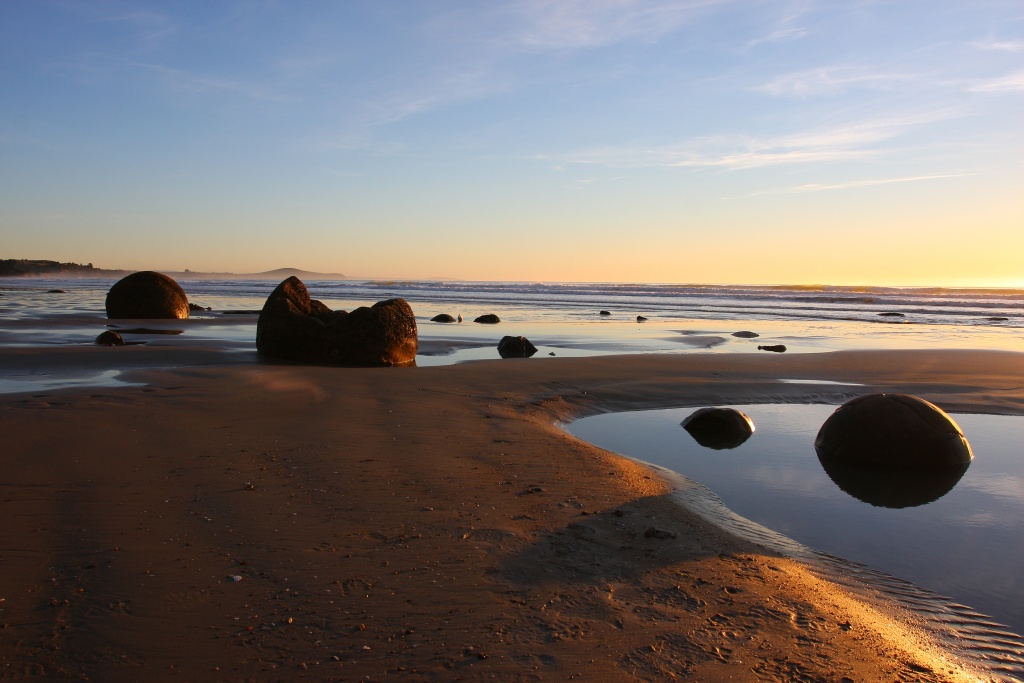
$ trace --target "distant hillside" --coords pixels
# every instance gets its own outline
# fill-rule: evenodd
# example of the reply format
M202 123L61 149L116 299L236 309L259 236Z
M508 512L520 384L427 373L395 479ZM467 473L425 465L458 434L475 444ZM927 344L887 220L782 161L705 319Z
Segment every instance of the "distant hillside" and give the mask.
M128 270L95 268L92 264L64 263L47 260L7 259L0 261L0 277L95 278L120 278L132 272ZM274 280L280 281L292 276L305 280L336 280L347 279L345 275L338 273L317 273L294 268L282 268L258 273L240 274L224 272L171 271L159 271L177 280L220 279Z
M273 280L283 280L289 277L294 276L304 280L334 280L349 279L344 274L336 273L322 273L306 271L294 268L280 268L278 269L259 273L243 274L233 276L240 279Z
M93 277L97 278L118 277L125 275L129 271L95 268L92 264L64 263L46 260L8 259L0 260L0 277Z

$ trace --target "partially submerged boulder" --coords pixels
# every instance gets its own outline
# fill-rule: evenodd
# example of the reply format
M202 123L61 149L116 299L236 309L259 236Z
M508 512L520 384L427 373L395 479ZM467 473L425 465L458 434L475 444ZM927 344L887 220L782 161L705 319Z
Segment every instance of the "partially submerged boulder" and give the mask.
M493 314L486 314L478 317L474 319L474 323L491 324L495 324L500 323L500 319L497 315Z
M760 337L758 333L751 331L744 330L732 333L732 337L743 338L755 338Z
M108 292L105 304L108 319L184 319L189 317L189 304L185 293L175 280L163 274L152 271L140 271L126 276L114 284Z
M745 414L732 408L701 408L682 421L681 425L701 445L708 448L719 450L736 448L746 441L755 430L754 422Z
M126 344L123 338L118 332L111 330L106 330L98 335L95 341L95 345L108 346L122 346Z
M445 323L452 323L456 322L456 318L448 314L439 314L430 319L432 322Z
M782 353L786 352L787 348L785 345L779 344L777 345L759 345L757 350L761 350L778 353Z
M839 407L821 427L815 440L815 448L822 463L832 460L865 466L899 469L922 469L963 466L974 458L970 445L956 422L940 408L918 397L902 394L873 394L854 399Z
M418 347L418 335L415 317L408 303L401 298L378 302L371 307L360 307L351 312L333 311L320 301L311 299L305 285L294 275L280 283L268 298L260 314L257 325L257 352L270 357L327 365L384 366L406 365L414 362Z
M497 347L499 354L502 358L528 358L534 355L538 350L525 336L504 336L500 341Z

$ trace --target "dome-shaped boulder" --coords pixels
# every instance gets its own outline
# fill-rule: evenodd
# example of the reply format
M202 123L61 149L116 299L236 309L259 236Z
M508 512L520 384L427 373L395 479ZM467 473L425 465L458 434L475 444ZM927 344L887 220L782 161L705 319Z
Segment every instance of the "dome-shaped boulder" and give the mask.
M124 346L125 342L122 336L118 332L111 330L106 330L98 335L95 340L95 345L106 346Z
M497 347L499 354L502 358L528 358L537 353L538 349L524 336L504 336L500 341Z
M736 448L746 441L755 430L754 422L745 414L732 408L701 408L690 415L680 423L686 431L702 446L717 450Z
M452 323L456 322L456 318L448 314L439 314L430 319L432 322L445 323Z
M282 282L268 297L257 322L256 350L264 356L328 365L373 366L407 365L414 362L418 347L418 332L414 314L408 303L401 298L378 302L371 307L361 307L349 312L332 310L320 301L311 299L303 283L294 276Z
M113 285L106 296L105 306L108 319L183 319L189 317L189 304L185 293L177 282L164 274L152 271L140 271L126 276Z
M873 394L854 399L839 407L822 425L815 440L815 448L822 463L830 460L875 467L914 469L961 466L972 461L973 455L970 446L961 429L944 411L933 404L917 397L901 394Z
M474 319L474 323L489 324L496 324L500 323L500 319L497 315L493 314L484 314Z

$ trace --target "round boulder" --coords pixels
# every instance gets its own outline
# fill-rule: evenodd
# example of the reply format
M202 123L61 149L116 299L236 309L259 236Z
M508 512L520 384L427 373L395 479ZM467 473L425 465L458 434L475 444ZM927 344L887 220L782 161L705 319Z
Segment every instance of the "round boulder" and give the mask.
M474 323L491 324L495 324L500 323L500 319L497 315L493 314L486 314L478 317L474 319Z
M119 333L111 330L107 330L98 335L95 341L95 345L108 346L121 346L125 345L125 341Z
M866 466L900 469L921 469L945 467L959 467L970 462L973 457L971 448L961 429L942 409L920 398L902 394L873 394L854 399L839 407L822 425L815 440L815 448L821 462L836 461Z
M732 408L701 408L690 415L680 423L686 431L702 446L717 450L736 448L745 442L755 430L754 422L745 414Z
M526 337L520 336L504 336L500 341L497 347L499 354L502 358L528 358L534 355L538 350Z
M432 322L445 323L455 323L457 319L448 314L439 314L430 319Z
M189 304L185 293L175 280L158 272L150 271L141 271L126 276L113 285L106 296L105 305L108 319L184 319L189 317Z

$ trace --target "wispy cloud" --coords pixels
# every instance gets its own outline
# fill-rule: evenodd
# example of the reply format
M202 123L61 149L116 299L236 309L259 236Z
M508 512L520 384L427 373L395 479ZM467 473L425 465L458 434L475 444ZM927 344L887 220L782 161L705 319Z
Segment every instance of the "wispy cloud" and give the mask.
M539 50L555 50L600 47L629 40L656 41L694 18L702 9L730 3L734 0L690 0L681 2L672 0L524 0L509 4L507 10L513 18L507 38L525 48Z
M972 92L994 93L1005 92L1013 92L1024 91L1024 70L1004 76L978 81L967 87L967 91Z
M832 184L810 184L763 194L796 194L825 191L853 189L893 184L973 176L973 173L959 173L955 174L944 174L863 180Z
M1020 52L1024 51L1024 41L1006 41L988 40L970 43L971 46L979 49L990 50L1016 52Z
M762 37L751 40L747 44L748 48L762 44L773 43L781 43L794 41L807 36L807 30L802 27L796 26L792 26L776 30Z
M255 100L285 102L294 101L294 97L273 88L248 82L198 74L182 69L158 64L139 62L132 62L124 65L131 68L143 69L159 76L166 86L174 90L196 92L227 92L240 94Z
M559 156L542 157L566 163L596 165L618 168L643 167L689 168L715 168L727 170L739 170L772 166L856 160L878 157L889 152L883 144L920 125L957 116L957 112L948 110L898 118L869 121L823 130L771 137L729 136L695 138L678 144L658 146L606 147Z
M898 83L911 80L915 77L907 74L876 72L862 67L849 65L836 65L805 70L782 75L764 84L751 88L752 90L765 93L773 96L806 97L837 94L841 93L852 87L886 88Z

